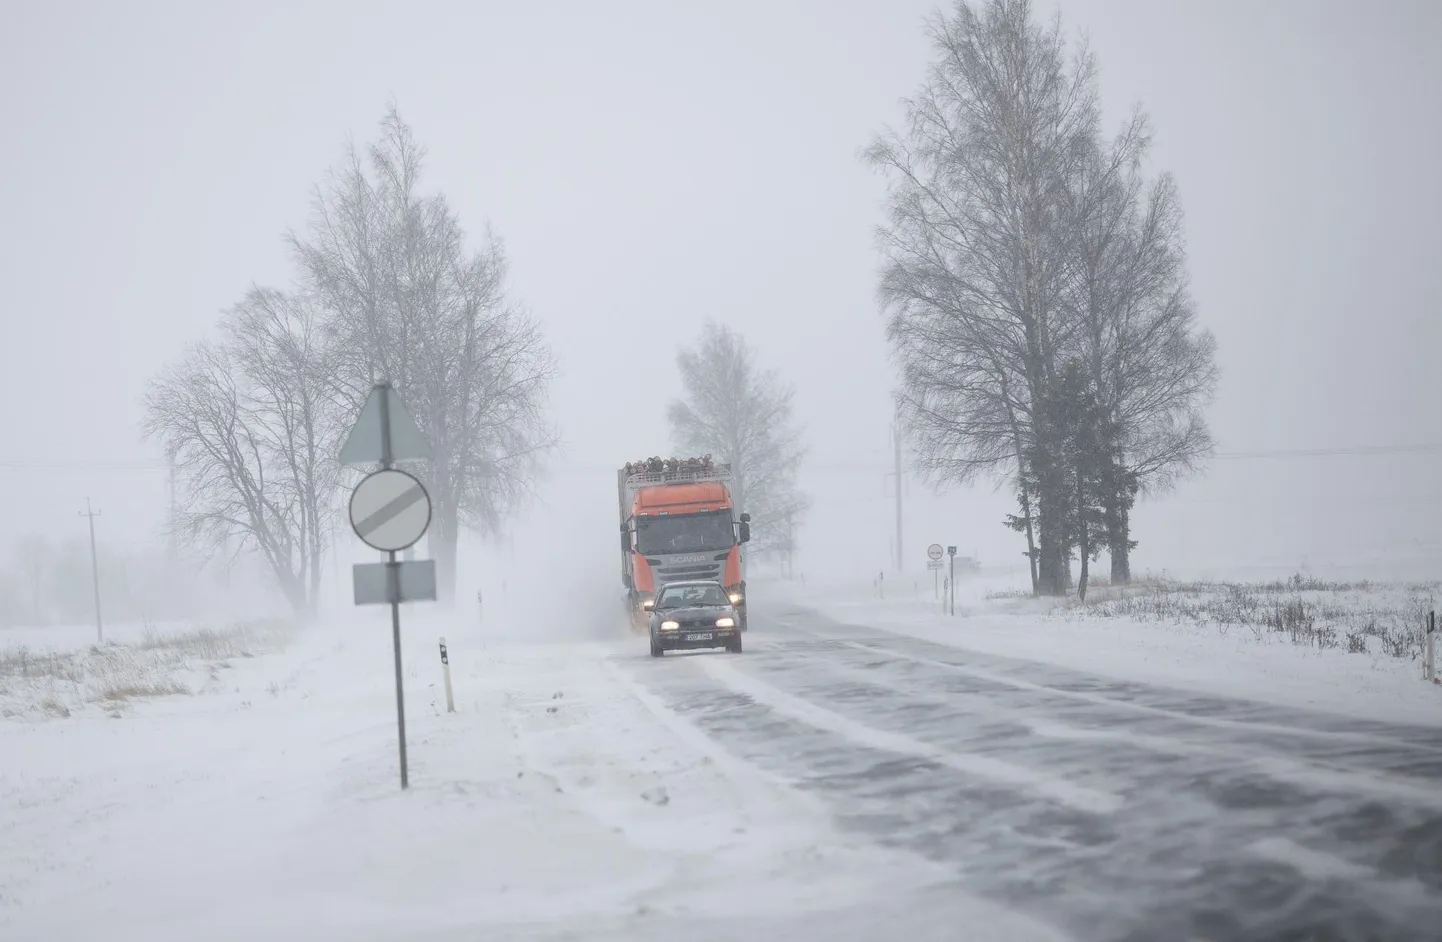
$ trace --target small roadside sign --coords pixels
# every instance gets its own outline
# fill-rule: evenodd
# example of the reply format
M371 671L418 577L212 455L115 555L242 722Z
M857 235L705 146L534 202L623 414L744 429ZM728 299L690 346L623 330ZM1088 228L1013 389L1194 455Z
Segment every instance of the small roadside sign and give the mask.
M943 547L935 542L928 547L927 552L928 557L932 560L939 560L943 554Z
M354 564L353 571L354 604L359 605L390 604L437 600L437 591L435 561L430 559L402 561L394 564L387 562Z
M954 557L957 552L957 548L954 544L947 547L947 554Z
M930 570L941 570L945 564L938 558L929 559L926 567Z

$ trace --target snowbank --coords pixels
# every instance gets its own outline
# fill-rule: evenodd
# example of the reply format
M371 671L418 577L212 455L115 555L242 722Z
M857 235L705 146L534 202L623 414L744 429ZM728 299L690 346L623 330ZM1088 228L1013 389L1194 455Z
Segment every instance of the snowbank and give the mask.
M1442 725L1442 687L1423 682L1420 658L1422 618L1435 601L1436 586L1353 583L1323 586L1314 582L1167 584L1136 596L1098 591L1085 607L1030 599L1025 574L1003 573L958 581L957 616L944 615L928 580L896 580L879 590L873 585L771 583L752 589L753 600L765 594L811 607L836 620L980 652L1065 666L1099 675L1393 722Z

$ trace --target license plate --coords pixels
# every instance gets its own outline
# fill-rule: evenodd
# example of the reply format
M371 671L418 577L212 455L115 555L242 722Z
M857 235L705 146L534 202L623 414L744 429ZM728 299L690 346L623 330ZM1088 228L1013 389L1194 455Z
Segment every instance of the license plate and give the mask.
M714 639L714 633L694 633L685 635L685 640L690 641L708 641Z

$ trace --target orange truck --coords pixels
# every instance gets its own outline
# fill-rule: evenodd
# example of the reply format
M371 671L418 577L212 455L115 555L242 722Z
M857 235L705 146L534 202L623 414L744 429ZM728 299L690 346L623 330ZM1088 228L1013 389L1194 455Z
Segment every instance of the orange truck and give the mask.
M637 462L623 466L617 474L622 554L622 581L627 590L627 609L633 631L647 631L649 615L644 606L668 582L713 579L722 584L739 613L741 631L747 628L745 567L741 548L750 538L750 514L737 512L730 491L732 471L729 464L713 464L708 458Z

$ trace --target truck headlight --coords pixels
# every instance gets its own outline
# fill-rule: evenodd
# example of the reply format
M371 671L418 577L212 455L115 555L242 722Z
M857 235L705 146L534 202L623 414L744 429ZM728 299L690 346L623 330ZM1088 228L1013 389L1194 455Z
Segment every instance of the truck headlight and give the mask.
M740 591L729 593L729 600L732 605L739 605L743 600L743 596Z
M666 620L661 623L660 627L662 630L671 631L679 629L679 622L672 620Z
M735 627L735 620L730 616L721 616L716 621L716 627L721 628L730 628Z

